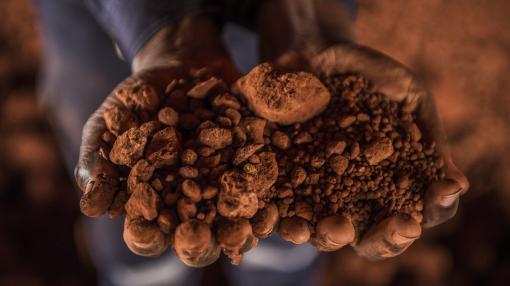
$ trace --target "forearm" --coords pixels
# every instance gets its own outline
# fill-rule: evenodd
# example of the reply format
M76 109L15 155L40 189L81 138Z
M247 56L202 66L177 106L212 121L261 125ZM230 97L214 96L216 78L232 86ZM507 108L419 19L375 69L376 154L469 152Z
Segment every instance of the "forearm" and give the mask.
M334 44L353 40L354 36L352 28L352 18L345 6L340 3L344 1L326 0L275 0L271 1L264 1L259 8L257 27L260 37L262 60L275 59L289 51L295 51L306 56L314 54Z
M86 0L87 5L98 21L109 34L117 45L126 61L131 62L140 49L145 45L145 43L164 27L172 24L187 16L200 14L207 11L211 8L205 4L205 0L183 0L161 1L131 0Z
M189 64L200 65L208 65L212 59L223 55L224 51L219 34L219 30L217 26L214 22L208 15L200 14L185 17L171 25L166 26L162 28L149 39L132 60L132 71L137 71L156 67L160 65L169 66L176 66L181 65L184 60Z

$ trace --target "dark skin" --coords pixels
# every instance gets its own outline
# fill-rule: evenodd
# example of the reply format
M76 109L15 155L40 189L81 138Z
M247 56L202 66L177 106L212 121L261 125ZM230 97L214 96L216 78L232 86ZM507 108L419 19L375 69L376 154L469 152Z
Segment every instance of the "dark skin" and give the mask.
M376 89L390 96L394 100L403 102L406 108L417 113L419 127L425 139L436 141L439 150L445 161L447 179L434 184L427 190L423 214L424 219L421 224L409 216L401 214L389 217L375 225L359 240L354 241L354 229L349 219L341 216L329 218L320 224L320 228L310 242L319 249L325 251L336 250L348 244L352 246L360 256L373 260L388 258L401 254L421 235L422 229L440 224L454 216L459 202L459 197L467 191L470 183L454 164L450 154L445 135L432 98L412 73L404 66L387 56L372 49L354 43L347 13L337 2L328 0L278 0L265 2L260 6L258 28L260 40L260 52L262 60L272 62L285 70L308 70L314 73L329 75L348 71L362 73L374 84ZM191 67L209 67L215 73L231 83L240 75L221 42L219 31L207 15L187 17L157 33L142 49L132 62L133 75L118 86L142 78L162 88L174 77L178 77ZM85 190L93 181L90 175L105 162L97 159L98 137L105 129L102 113L111 105L121 104L117 99L110 95L84 126L80 158L76 171L76 179L81 189ZM202 266L212 263L216 256L197 258L192 266Z
M360 240L350 242L359 255L374 260L378 260L395 256L403 252L421 235L422 227L428 228L442 223L453 217L457 210L460 196L468 190L469 184L466 178L454 164L450 153L445 134L432 97L410 70L390 57L367 47L359 45L354 42L347 14L337 2L325 0L279 0L266 2L261 7L259 18L259 28L261 56L262 60L275 62L283 68L288 70L305 69L317 74L330 75L345 72L358 72L365 75L374 85L375 89L390 96L392 100L403 102L406 109L417 113L417 121L425 140L436 142L439 151L446 163L446 179L430 186L425 196L424 219L422 225L406 215L398 215L387 218L371 228ZM348 241L347 237L353 237L348 231L334 232L335 229L350 229L343 224L331 224L328 228L338 241Z

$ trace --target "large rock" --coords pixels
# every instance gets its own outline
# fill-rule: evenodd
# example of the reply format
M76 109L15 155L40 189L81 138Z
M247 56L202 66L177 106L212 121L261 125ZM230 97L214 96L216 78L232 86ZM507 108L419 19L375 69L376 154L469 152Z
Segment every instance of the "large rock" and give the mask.
M330 100L331 95L327 89L318 78L311 74L306 72L292 72L286 73L274 70L270 64L265 63L255 67L246 75L238 80L234 85L234 90L242 96L246 101L250 109L257 115L270 121L282 124L292 124L298 122L304 122L317 115L326 108Z

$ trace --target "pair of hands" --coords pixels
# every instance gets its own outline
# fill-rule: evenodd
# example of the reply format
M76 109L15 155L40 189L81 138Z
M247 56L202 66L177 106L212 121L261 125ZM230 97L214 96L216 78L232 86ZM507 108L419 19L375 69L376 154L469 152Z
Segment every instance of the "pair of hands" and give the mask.
M289 70L307 70L317 74L331 75L346 72L357 72L366 76L374 85L375 90L385 93L392 99L403 103L406 108L416 112L418 124L426 140L434 140L445 163L446 179L433 184L426 192L422 225L407 215L395 215L387 218L375 225L359 240L351 244L359 255L374 260L396 256L404 251L421 235L422 227L431 227L442 223L455 215L460 197L469 187L468 181L453 163L433 99L407 68L394 60L372 49L355 44L352 39L348 16L338 3L328 0L278 0L266 1L260 7L258 24L261 58ZM142 78L164 89L164 83L194 67L207 67L232 84L240 75L221 42L219 32L208 16L198 15L185 18L175 24L162 29L142 49L132 63L133 75L120 84L117 88ZM114 105L122 105L111 93L100 107L89 119L84 127L79 161L76 170L77 183L84 192L94 184L93 177L105 169L106 162L98 155L98 138L106 130L102 112ZM330 245L337 249L349 242L348 238L355 237L353 233L343 232L324 224L321 230L323 241L318 247L326 251Z

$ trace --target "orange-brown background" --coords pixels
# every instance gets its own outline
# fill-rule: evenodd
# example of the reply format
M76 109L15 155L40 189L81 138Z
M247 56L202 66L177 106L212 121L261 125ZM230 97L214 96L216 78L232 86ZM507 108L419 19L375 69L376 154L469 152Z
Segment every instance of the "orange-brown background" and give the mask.
M446 224L428 232L401 257L378 263L365 262L348 249L329 255L330 262L317 280L327 285L507 285L510 277L510 152L510 1L502 0L485 1L471 0L430 0L424 1L394 0L390 1L360 0L360 7L356 23L357 41L383 51L409 66L424 80L436 98L440 112L450 139L455 160L471 181L472 187L461 203L459 214ZM81 238L76 196L71 180L64 171L58 148L43 114L38 110L35 98L37 71L40 61L40 47L31 2L27 0L1 0L0 5L0 285L94 285L95 272L87 257Z

